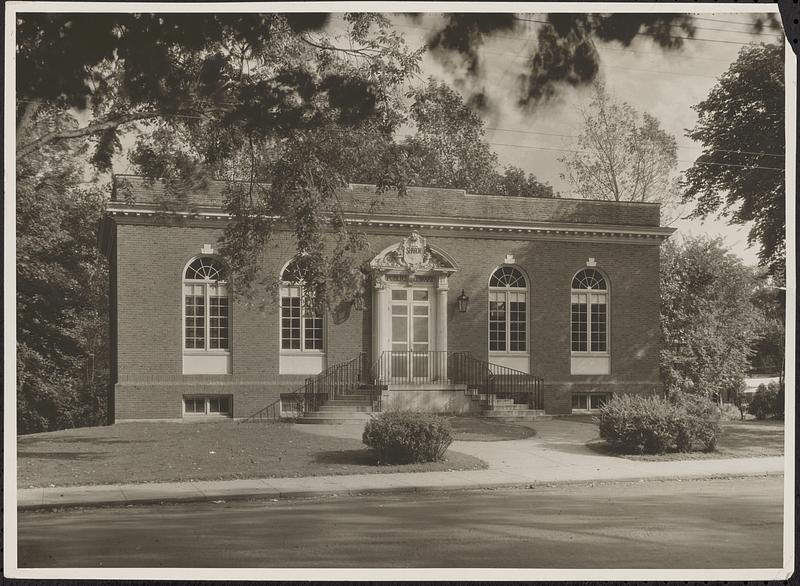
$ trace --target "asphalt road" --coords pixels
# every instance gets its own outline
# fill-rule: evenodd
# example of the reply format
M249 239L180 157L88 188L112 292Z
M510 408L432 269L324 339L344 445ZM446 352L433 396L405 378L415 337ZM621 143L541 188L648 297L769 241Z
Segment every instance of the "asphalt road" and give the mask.
M742 479L569 486L523 490L499 490L269 502L208 503L20 513L18 541L19 567L448 567L565 568L753 568L782 566L782 477Z

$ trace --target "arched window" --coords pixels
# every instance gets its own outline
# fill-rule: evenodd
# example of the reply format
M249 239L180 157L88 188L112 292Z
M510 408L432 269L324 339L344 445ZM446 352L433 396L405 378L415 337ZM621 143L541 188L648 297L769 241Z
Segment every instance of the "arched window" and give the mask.
M587 268L579 271L575 274L572 281L571 304L571 349L573 353L591 353L608 354L608 307L609 291L606 279L600 271L592 268Z
M281 351L320 352L324 351L323 318L314 308L307 307L303 293L303 277L295 259L284 268L281 277Z
M205 256L196 258L187 266L184 275L184 347L187 351L229 351L229 305L224 267L219 259Z
M514 352L523 353L527 352L527 284L524 274L514 266L503 266L494 271L489 280L489 352Z

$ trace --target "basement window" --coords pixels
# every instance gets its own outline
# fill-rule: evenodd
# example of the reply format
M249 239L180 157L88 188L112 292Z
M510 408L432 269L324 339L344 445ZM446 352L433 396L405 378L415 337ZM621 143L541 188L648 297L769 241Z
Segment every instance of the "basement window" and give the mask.
M601 394L597 393L572 393L572 411L593 411L598 410L609 400L610 395L606 393Z
M230 417L232 413L231 405L232 401L230 396L208 396L206 397L184 397L183 402L184 412L184 416L190 417L199 416L217 416Z

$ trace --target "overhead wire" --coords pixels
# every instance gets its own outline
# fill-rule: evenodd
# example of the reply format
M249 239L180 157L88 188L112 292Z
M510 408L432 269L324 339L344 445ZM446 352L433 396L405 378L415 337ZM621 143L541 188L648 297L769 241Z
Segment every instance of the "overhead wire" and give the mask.
M667 34L640 32L635 32L634 36L640 36L663 37L685 40L711 42L740 45L744 46L752 44L755 41L743 42L719 39L708 39L690 36L671 35ZM529 19L519 17L515 17L517 20L525 22L531 22L553 26L553 24L545 20ZM727 31L734 33L740 33L743 31ZM695 27L699 29L701 27Z

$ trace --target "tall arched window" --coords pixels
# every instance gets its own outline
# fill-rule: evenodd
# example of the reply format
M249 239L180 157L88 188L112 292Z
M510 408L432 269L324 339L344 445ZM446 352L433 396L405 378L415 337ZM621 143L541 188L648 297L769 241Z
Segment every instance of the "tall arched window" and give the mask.
M229 350L230 341L229 334L229 305L224 267L219 259L205 256L194 259L187 267L184 274L184 349L195 352L225 352Z
M606 279L601 272L593 268L589 268L578 271L574 276L572 281L571 302L571 349L573 353L585 353L608 354L608 336L609 332L608 315L608 307L609 291Z
M489 352L527 353L527 284L524 274L514 266L501 266L491 276L489 282Z
M284 269L281 276L282 283L281 290L281 351L318 352L324 351L323 317L315 310L307 306L303 293L303 278L298 268L297 263L294 259Z

